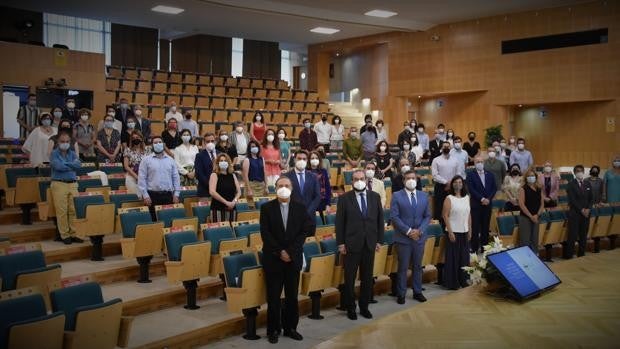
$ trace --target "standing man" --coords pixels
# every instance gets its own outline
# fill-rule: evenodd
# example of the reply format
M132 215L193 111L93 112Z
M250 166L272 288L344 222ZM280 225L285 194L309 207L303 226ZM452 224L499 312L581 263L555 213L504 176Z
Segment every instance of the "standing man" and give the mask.
M461 159L457 159L451 156L450 149L450 143L446 140L442 145L442 155L433 160L431 166L431 170L434 183L434 199L433 218L439 220L444 227L442 215L443 207L443 203L447 194L448 186L453 177L458 174L465 178L464 169L464 163Z
M441 139L440 135L437 133L435 133L435 138L430 142L429 147L430 154L429 159L431 162L437 157L441 155L442 146L443 142Z
M422 302L427 301L422 292L422 261L426 236L425 231L429 224L431 216L428 198L426 192L416 190L416 174L414 170L409 170L404 174L405 188L393 194L391 204L391 222L395 229L394 242L397 246L398 256L398 287L397 304L404 304L407 288L407 271L413 261L412 273L413 299Z
M37 104L36 95L32 93L28 95L28 102L24 105L19 108L17 116L17 121L20 126L20 138L27 138L31 131L39 125L39 119L40 111L36 104Z
M210 177L213 172L213 163L219 153L216 151L215 142L215 137L213 133L206 133L204 136L204 150L198 153L195 158L195 162L194 166L196 177L198 181L197 190L197 196L201 199L207 199L209 196L209 183Z
M292 199L305 205L309 217L314 221L318 207L321 201L320 186L318 179L314 174L306 170L308 159L308 153L303 150L299 150L294 153L295 163L295 168L285 174L292 182ZM313 230L311 234L315 234Z
M510 162L511 167L515 163L519 165L521 170L521 174L525 174L529 168L533 165L533 159L532 155L530 151L525 149L525 140L522 138L518 138L517 142L517 146L516 150L512 151L510 155Z
M470 172L466 179L467 186L470 196L470 200L472 229L471 248L474 253L478 253L479 250L483 251L483 246L487 245L489 236L489 230L492 207L491 203L497 191L497 186L494 175L490 172L484 169L485 165L482 157L479 155L474 158L475 170Z
M343 156L348 167L353 169L358 167L362 157L362 143L357 132L357 127L351 127L349 131L349 137L343 143Z
M237 164L234 165L243 163L243 162L249 154L247 154L247 150L250 139L249 133L246 130L244 123L241 121L237 121L235 124L235 130L230 137L230 141L231 145L235 147L237 152Z
M368 309L368 305L371 297L373 284L373 269L375 253L380 247L383 242L384 230L384 218L379 195L373 191L367 190L364 171L356 170L353 174L353 190L345 193L338 199L335 229L339 252L344 256L344 297L347 309L347 315L350 320L357 320L354 291L357 272L359 267L360 290L358 303L360 310L360 315L368 319L373 317Z
M147 118L143 118L143 111L141 105L136 105L133 112L137 122L137 129L141 131L143 136L145 144L150 144L151 130L151 121Z
M463 150L463 145L462 140L460 136L456 136L455 138L454 136L453 143L454 141L453 147L450 151L450 157L456 158L458 160L462 162L464 167L466 166L469 160L469 157L467 152Z
M153 136L153 154L144 157L140 164L138 179L138 189L142 196L145 205L148 206L153 220L156 221L155 205L175 204L179 202L180 186L180 178L176 163L173 159L164 153L164 144L161 136Z
M579 257L584 256L587 242L587 234L589 223L590 210L593 204L592 189L589 181L584 181L584 169L583 165L575 165L574 170L575 178L567 185L567 192L569 208L568 215L568 237L564 251L564 259L570 259L573 257L575 241L579 244L577 255Z
M403 127L403 131L400 132L398 136L397 142L400 149L403 149L403 145L404 141L410 141L411 137L414 133L414 129L413 131L410 126L410 123L407 119L404 123Z
M299 319L298 302L298 289L300 273L303 262L303 245L312 228L313 223L307 215L303 204L290 200L293 187L291 180L284 176L278 178L275 183L277 198L261 206L260 215L260 231L263 244L263 256L262 263L265 274L267 294L267 335L270 343L277 343L279 333L282 326L284 336L300 341L304 338L296 330ZM285 294L284 307L281 310L281 300L282 288Z
M321 116L321 121L317 122L314 126L314 131L316 132L317 136L318 145L323 147L325 153L329 153L330 149L330 140L332 133L332 126L327 120L327 116L324 112Z
M425 128L424 124L420 123L417 127L417 138L418 142L422 149L424 153L426 158L428 157L429 149L429 137L427 133L425 133Z
M72 124L78 121L79 119L78 111L76 107L75 99L72 97L67 97L65 100L65 107L63 108L62 115L62 119L70 120L71 124Z
M384 182L382 180L375 178L375 176L377 165L374 161L370 161L366 163L365 170L365 175L367 182L367 186L368 190L373 191L378 194L379 194L382 208L385 208L386 200L386 195Z
M123 129L125 129L126 128L127 118L135 115L134 114L134 113L130 107L128 102L126 98L121 98L119 101L119 106L115 111L115 119L120 121L123 125Z
M305 150L308 152L313 151L318 143L317 134L312 128L312 123L311 125L310 119L307 118L303 120L304 127L299 134L300 149Z

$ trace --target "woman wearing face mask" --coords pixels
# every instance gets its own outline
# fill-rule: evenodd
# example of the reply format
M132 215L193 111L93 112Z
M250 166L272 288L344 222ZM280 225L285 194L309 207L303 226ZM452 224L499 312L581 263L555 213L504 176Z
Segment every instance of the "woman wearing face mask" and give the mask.
M287 172L289 165L291 157L291 142L286 139L287 133L283 128L279 128L277 132L280 151L280 168L282 172Z
M592 165L590 169L589 176L585 181L589 182L592 189L593 205L597 205L603 202L603 180L599 177L600 171L600 167L597 165Z
M398 155L398 159L407 159L410 164L415 164L417 158L415 154L412 150L411 142L408 140L404 140L402 143L401 148L403 150L400 150Z
M398 165L399 167L397 171L394 171L395 174L392 179L392 194L404 188L403 176L407 172L412 168L409 161L405 158L400 158ZM416 190L422 190L421 182L418 177L416 184Z
M335 115L332 120L332 127L330 139L330 150L342 150L342 147L344 139L345 129L342 123L341 118L337 115Z
M131 136L134 130L137 130L137 121L135 117L133 116L128 116L126 122L126 127L121 132L121 142L123 149L127 148L130 144L131 140Z
M299 136L300 147L302 150L311 151L315 148L318 143L318 137L316 133L312 128L312 123L311 125L310 119L307 118L303 120L303 124L304 128L300 131Z
M453 146L454 141L454 137L455 137L453 129L448 129L447 132L446 137L446 141L447 141Z
M33 129L28 136L21 149L29 156L30 163L34 168L49 162L48 144L50 137L56 135L57 130L52 126L52 116L48 113L45 112L40 114L39 126Z
M424 155L424 151L422 147L419 143L417 134L413 133L410 139L411 149L411 150L415 156L415 162L411 162L416 166L419 166Z
M49 156L53 150L57 148L58 144L58 136L61 132L65 132L73 136L73 128L70 120L62 119L59 124L56 134L50 137L49 138L47 152ZM80 155L79 151L79 147L76 141L71 136L70 143L71 149L73 149L78 156Z
M53 118L52 121L52 126L56 128L58 128L60 121L62 117L63 111L61 107L54 107L50 112Z
M509 175L505 177L503 182L502 189L507 199L505 206L504 211L519 211L519 190L523 184L523 179L520 174L520 168L517 164L513 164L510 168Z
M445 265L443 271L443 283L445 287L452 290L456 290L460 287L467 287L467 276L461 267L469 266L469 247L472 234L470 210L470 199L462 177L458 175L452 179L450 187L449 193L444 202L442 215L445 223L445 227L448 239L446 243L445 258Z
M479 143L480 142L475 141L476 136L475 132L469 132L468 136L468 140L463 146L463 150L467 152L468 156L468 163L466 163L470 166L474 164L474 163L473 159L479 154L481 147Z
M267 129L265 136L262 143L262 152L264 160L265 165L266 181L267 186L275 186L275 182L279 177L281 173L280 164L280 158L279 139L275 137L275 131L272 129Z
M138 189L137 185L139 169L140 164L143 158L149 155L151 151L150 147L145 147L143 136L139 130L134 130L131 134L129 144L125 149L123 153L123 163L125 171L125 185L128 192L137 194L139 199L142 199L140 191Z
M377 133L377 143L383 141L387 141L387 133L385 127L384 129L384 124L383 120L377 120L375 124Z
M245 184L245 195L249 198L264 196L266 191L266 182L265 163L260 152L260 144L253 140L249 142L247 150L248 157L242 162L242 173Z
M223 152L217 155L216 160L213 165L213 172L210 176L209 183L209 193L211 197L211 208L212 222L231 222L235 221L237 212L235 206L241 194L239 182L233 172L233 165L229 156Z
M386 177L392 177L392 168L394 165L394 159L389 151L389 147L387 141L380 141L377 146L375 155L374 159L377 164L377 172L375 175L378 179L382 179Z
M321 199L320 203L317 209L323 222L325 223L324 210L325 212L326 207L330 205L331 201L331 184L330 184L328 171L322 166L322 158L320 153L316 151L312 151L310 154L309 168L310 172L315 174L319 182L320 187Z
M172 118L167 122L166 129L162 131L161 137L166 147L166 152L169 156L173 157L173 151L175 148L183 143L181 136L177 129L178 124L176 118Z
M104 129L105 119L107 115L108 116L110 116L114 119L113 126L111 127L119 132L119 135L122 131L123 127L123 125L121 121L116 119L115 117L116 113L115 109L112 107L108 107L106 110L106 116L105 115L99 122L97 128L97 132L98 132Z
M121 160L119 156L121 147L120 132L113 128L114 122L114 117L107 115L104 120L104 128L98 132L96 144L98 150L97 161L101 163L115 163Z
M604 197L603 201L609 203L616 203L620 202L620 155L617 155L614 159L612 163L612 169L607 170L604 176Z
M96 140L96 135L94 127L90 124L91 111L82 107L79 112L80 116L80 121L73 126L73 139L75 139L78 145L81 160L85 161L94 162L96 158L94 149L94 145Z
M221 128L218 133L217 143L215 149L219 153L224 153L228 155L232 161L234 165L237 161L238 154L237 153L236 147L232 146L230 141L230 137L226 131Z
M558 202L558 197L560 177L553 169L552 165L550 161L546 161L543 166L543 172L538 175L538 185L543 189L544 203L544 208L556 207Z
M517 150L517 146L516 137L514 136L510 136L509 139L507 147L511 152Z
M189 186L196 185L194 166L196 154L198 154L199 150L197 146L191 143L192 141L191 130L185 129L180 132L181 136L182 144L176 147L173 151L174 157L181 179L181 186Z
M265 135L267 127L266 121L263 116L261 112L256 112L252 120L252 123L250 129L250 135L252 139L259 143L263 142Z
M535 171L529 170L525 172L526 183L518 191L520 212L519 221L519 246L529 246L536 255L538 255L539 216L544 210L544 196L540 187L538 184Z

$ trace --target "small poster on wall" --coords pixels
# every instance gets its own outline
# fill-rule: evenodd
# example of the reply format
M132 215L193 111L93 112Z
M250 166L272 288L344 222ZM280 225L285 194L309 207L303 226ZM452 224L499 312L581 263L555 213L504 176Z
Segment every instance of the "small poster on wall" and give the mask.
M606 122L606 132L611 133L615 132L615 122L616 118L614 117L607 117Z
M55 48L54 49L54 62L55 66L61 67L65 67L67 64L68 56L69 52L67 49Z

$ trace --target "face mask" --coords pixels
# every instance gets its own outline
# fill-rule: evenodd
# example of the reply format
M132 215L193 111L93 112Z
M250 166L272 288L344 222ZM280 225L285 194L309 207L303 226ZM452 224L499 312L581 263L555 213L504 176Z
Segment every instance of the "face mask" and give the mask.
M133 139L132 141L132 145L136 146L141 144L142 140L141 142L141 139Z
M323 117L320 119L324 122L328 121L327 120L327 117Z
M274 137L273 135L269 135L266 137L268 142L272 142L274 141Z
M239 126L237 127L236 128L236 132L238 133L242 133L243 131L243 127Z
M515 143L515 139L510 139L509 142L511 145Z
M251 147L250 151L251 151L252 154L257 154L259 152L259 148L257 147Z
M105 128L109 128L107 129L113 128L113 126L114 122L112 121L105 121L104 124Z
M279 187L276 193L278 198L284 199L288 199L291 195L291 191L289 188L285 187Z
M339 119L335 119L334 122L336 124L340 124L340 120Z
M256 116L256 121L259 121L259 123L262 119L262 117L260 116Z
M115 117L115 112L111 111L107 113L107 116Z
M71 109L75 108L75 103L71 102L70 102L66 104L67 106L67 108Z
M84 114L80 116L81 120L86 121L89 119L89 115L88 114Z
M496 157L496 153L492 151L488 152L489 159L490 158L494 158Z
M171 123L168 125L168 129L175 130L177 129L177 124L175 123Z
M307 122L305 123L304 124L305 128L309 128L308 129L311 127L311 123Z
M310 162L311 166L313 167L317 167L319 164L319 159L313 158L315 159L311 159Z
M171 106L170 109L171 112L174 113L176 112L177 108L176 106Z
M297 168L300 172L301 171L306 168L307 164L307 161L305 160L297 160L295 164L296 170Z
M448 148L442 148L442 152L445 156L446 155L450 153L450 149Z
M526 146L522 143L521 143L517 145L517 147L519 150L523 150L525 147Z
M454 190L458 191L462 190L463 186L463 184L461 183L454 183L453 186Z
M28 103L28 105L32 107L36 106L36 100L32 101L31 99Z
M421 133L425 132L424 131L424 128L420 127L419 129L418 127L418 132Z
M414 123L412 123L409 125L410 129L415 131L417 127L418 126Z
M438 129L438 134L440 134L440 135L444 133L444 129Z
M212 151L215 149L215 145L214 142L207 142L205 146L206 150L208 151Z
M192 115L190 114L186 114L185 117L185 119L189 119L188 120L192 118Z
M415 190L417 183L418 182L414 179L408 179L405 184L406 188L411 191Z
M590 176L595 177L597 177L599 173L599 171L597 170L590 170Z
M411 137L411 139L410 139L413 145L417 140L417 138L415 137Z
M366 182L362 180L359 180L355 182L353 186L356 191L364 191L366 188Z
M184 135L181 137L184 143L189 143L190 139L191 141L191 136L189 135Z
M125 111L128 107L128 104L124 103L123 103L120 105L121 109L125 109Z
M406 165L405 165L401 167L401 173L404 173L410 170L410 166Z
M153 151L158 154L162 153L164 149L164 144L162 143L154 143L153 146Z
M366 170L365 172L366 178L368 178L369 179L374 177L375 173L375 171L373 170Z
M129 122L128 124L127 122L127 126L129 129L133 129L135 127L135 123L133 122Z
M511 170L510 174L513 176L518 176L520 173L520 171L516 169L512 169L514 170Z
M470 136L468 137L470 141L471 141L475 140L475 136Z
M552 167L548 166L545 166L544 168L544 172L547 173L551 173L552 171Z
M527 178L527 182L530 184L532 184L536 182L536 177L534 176L528 176Z
M385 147L387 146L381 146L380 149L381 152L385 152L387 148Z
M228 169L229 165L230 164L226 161L220 161L218 164L220 169L224 171Z
M501 142L503 143L500 143L500 147L502 148L506 148L507 144L505 142Z
M42 125L45 126L50 126L52 122L50 121L52 120L45 118L47 119L42 119Z
M70 147L70 143L59 143L58 147L59 147L60 150L67 151Z
M456 150L460 150L461 148L461 143L457 142L454 143L454 147Z
M483 171L484 167L484 163L480 162L476 162L478 163L475 163L475 167L477 171Z
M53 113L54 117L57 118L61 118L62 114L62 112L58 111L57 111Z
M575 175L578 180L582 180L584 177L584 173L582 172L576 172Z
M453 133L452 132L448 132L447 136L448 134L448 137L453 137Z
M410 149L410 145L408 144L403 144L403 148L404 150L408 150Z
M220 140L226 142L228 139L228 135L224 135L226 134L220 136Z
M279 139L282 140L285 138L285 134L283 133L279 133L278 136Z
M140 117L142 114L142 110L135 110L134 113L135 116Z
M351 138L357 138L357 132L351 132L350 134Z
M377 124L377 128L381 129L383 126L383 124Z
M495 151L499 153L501 150L500 146L496 146L494 147Z

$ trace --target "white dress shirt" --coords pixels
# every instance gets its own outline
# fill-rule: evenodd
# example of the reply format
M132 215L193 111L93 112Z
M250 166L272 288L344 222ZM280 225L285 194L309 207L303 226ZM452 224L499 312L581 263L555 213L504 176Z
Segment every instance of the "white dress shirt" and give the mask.
M434 159L431 165L432 176L435 183L446 184L450 181L457 175L461 175L464 179L464 163L458 159L452 156L446 156L442 154Z
M314 131L315 131L317 135L317 139L318 143L323 144L329 144L332 130L332 126L328 122L318 121L314 126Z

